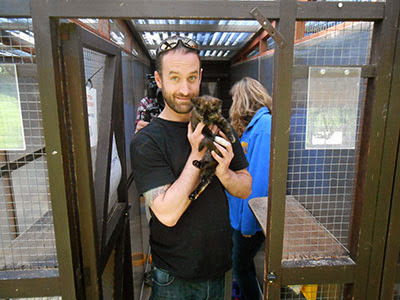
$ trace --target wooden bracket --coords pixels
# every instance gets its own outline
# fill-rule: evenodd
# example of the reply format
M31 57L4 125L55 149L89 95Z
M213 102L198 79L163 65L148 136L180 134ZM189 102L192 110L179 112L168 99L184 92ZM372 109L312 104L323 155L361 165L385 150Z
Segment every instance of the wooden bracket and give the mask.
M260 10L256 7L250 11L250 13L259 23L262 27L272 38L279 47L279 48L283 48L286 46L286 42L282 35L274 28L270 21L261 14Z

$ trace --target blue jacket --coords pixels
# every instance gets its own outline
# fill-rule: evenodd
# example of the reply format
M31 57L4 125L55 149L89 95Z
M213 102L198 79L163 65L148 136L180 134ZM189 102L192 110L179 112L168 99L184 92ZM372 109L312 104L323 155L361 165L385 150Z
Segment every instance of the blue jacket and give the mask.
M234 197L228 193L227 194L229 205L231 225L234 229L245 235L252 235L261 230L260 226L256 220L248 205L249 200L256 197L263 197L268 196L269 164L270 156L271 128L271 116L267 107L264 107L258 110L246 128L240 140L240 141L249 164L248 170L253 179L252 186L252 194L246 199L242 199Z

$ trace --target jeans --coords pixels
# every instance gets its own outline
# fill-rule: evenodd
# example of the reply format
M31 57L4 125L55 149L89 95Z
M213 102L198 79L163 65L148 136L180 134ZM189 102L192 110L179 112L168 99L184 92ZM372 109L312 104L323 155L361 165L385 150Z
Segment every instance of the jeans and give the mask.
M255 300L260 299L260 294L256 278L256 272L254 262L254 258L265 239L263 232L259 231L251 237L247 238L242 236L241 232L233 229L233 239L234 243L233 252L233 275L240 289L243 300Z
M153 264L152 269L152 278L153 282L150 300L204 300L208 299L213 300L224 300L224 290L225 280L224 275L216 279L197 282L191 282L177 278L171 275L166 271L156 267Z

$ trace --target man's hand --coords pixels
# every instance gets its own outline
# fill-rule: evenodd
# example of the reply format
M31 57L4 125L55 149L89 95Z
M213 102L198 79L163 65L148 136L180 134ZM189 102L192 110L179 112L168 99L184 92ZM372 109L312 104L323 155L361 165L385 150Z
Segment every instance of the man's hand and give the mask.
M211 153L213 157L218 163L216 170L216 175L221 182L225 188L232 196L240 198L245 199L250 196L251 192L252 178L247 169L237 170L239 171L233 171L229 169L230 164L234 156L232 145L224 133L220 131L219 133L226 141L226 146L222 146L218 143L214 142L216 147L220 151L222 156L219 155L213 151Z
M204 134L203 136L202 131L205 126L204 122L200 122L196 127L194 131L192 130L192 126L190 122L189 121L188 128L188 132L187 136L192 149L192 153L191 153L197 160L201 160L203 157L206 150L206 146L201 152L198 151L200 143L204 138Z
M145 127L150 123L142 120L139 120L136 126L136 128L135 133L136 133L140 130Z
M222 178L227 175L229 167L230 164L234 156L234 151L233 153L232 145L230 142L226 143L226 146L222 147L219 143L215 142L214 143L215 145L222 155L222 157L218 155L215 151L212 151L211 153L213 157L218 163L217 167L216 168L216 175L218 178ZM221 131L220 134L226 141L228 141L227 137Z

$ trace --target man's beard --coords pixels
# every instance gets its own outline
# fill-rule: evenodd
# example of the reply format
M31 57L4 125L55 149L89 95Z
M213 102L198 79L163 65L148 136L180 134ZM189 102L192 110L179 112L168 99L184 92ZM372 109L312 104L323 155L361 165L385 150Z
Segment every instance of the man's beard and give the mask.
M164 100L166 104L169 107L175 112L179 114L186 114L192 111L193 108L193 104L188 99L187 104L178 104L176 100L177 97L179 97L191 99L197 96L193 94L188 96L184 96L177 94L165 94L163 93Z

